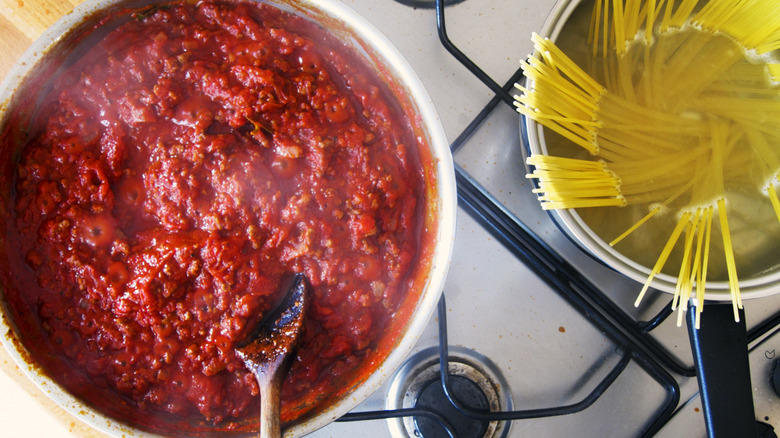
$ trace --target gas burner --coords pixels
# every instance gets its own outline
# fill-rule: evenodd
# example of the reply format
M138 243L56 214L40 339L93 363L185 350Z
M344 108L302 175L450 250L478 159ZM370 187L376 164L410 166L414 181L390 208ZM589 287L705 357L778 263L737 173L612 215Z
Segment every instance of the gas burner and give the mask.
M436 0L395 0L395 1L404 5L416 8L422 8L431 9L436 7ZM445 7L453 5L464 1L466 0L444 0L443 4Z
M433 347L421 351L410 357L393 378L387 394L386 409L416 409L434 413L442 418L463 438L504 438L509 434L510 423L494 421L490 422L470 418L459 411L450 398L454 398L460 405L475 412L494 412L512 409L512 400L508 384L496 365L486 357L474 351L459 347L449 347L448 365L449 397L444 389L440 372L440 360L438 347ZM421 416L388 419L391 436L401 438L435 438L448 436L446 429L434 418Z

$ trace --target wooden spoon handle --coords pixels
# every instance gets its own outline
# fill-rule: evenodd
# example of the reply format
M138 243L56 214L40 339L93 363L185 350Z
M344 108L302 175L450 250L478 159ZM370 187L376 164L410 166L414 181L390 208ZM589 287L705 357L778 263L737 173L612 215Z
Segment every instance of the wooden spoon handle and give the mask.
M280 395L281 379L278 372L275 371L258 377L257 378L260 389L261 399L260 426L260 438L281 438L280 403Z

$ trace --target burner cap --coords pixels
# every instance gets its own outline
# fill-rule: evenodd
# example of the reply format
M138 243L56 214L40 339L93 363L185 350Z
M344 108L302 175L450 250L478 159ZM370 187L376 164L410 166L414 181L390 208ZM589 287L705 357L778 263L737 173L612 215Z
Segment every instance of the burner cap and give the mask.
M508 434L511 422L492 422L476 420L463 414L450 402L441 384L438 347L434 347L419 352L408 359L392 379L387 398L386 409L418 408L435 411L449 423L461 438L505 438ZM449 387L452 395L463 406L474 411L493 412L512 409L511 395L506 381L496 366L487 358L473 351L458 347L450 347L449 356ZM393 437L402 438L431 438L448 437L447 431L433 419L424 417L389 418L388 423Z
M394 0L397 2L409 6L416 8L435 8L436 4L436 0ZM448 6L463 2L464 0L444 0L443 4L445 7Z
M421 391L414 408L432 409L437 411L444 416L458 433L459 438L480 438L485 436L489 426L489 422L472 419L462 414L449 400L445 393L440 379L434 379ZM490 407L487 396L477 384L466 377L450 374L449 379L449 385L454 396L463 406L475 411L488 411ZM424 417L414 417L414 422L418 431L423 438L446 438L448 434L434 421Z

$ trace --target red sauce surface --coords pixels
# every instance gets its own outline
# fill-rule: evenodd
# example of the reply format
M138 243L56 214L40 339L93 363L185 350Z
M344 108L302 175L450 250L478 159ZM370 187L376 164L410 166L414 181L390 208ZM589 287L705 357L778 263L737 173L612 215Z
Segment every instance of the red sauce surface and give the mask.
M14 278L7 278L6 298L34 356L58 380L72 392L111 413L155 430L183 432L200 424L215 424L226 430L255 419L258 385L233 350L278 298L280 282L291 272L305 272L313 289L301 347L283 388L283 419L290 421L313 410L319 403L343 392L363 367L376 367L377 340L385 334L411 283L410 276L418 264L425 178L419 155L420 142L404 112L370 69L333 37L312 24L271 7L252 4L203 2L173 5L136 15L100 42L62 75L40 118L43 127L21 151L7 232L8 264Z

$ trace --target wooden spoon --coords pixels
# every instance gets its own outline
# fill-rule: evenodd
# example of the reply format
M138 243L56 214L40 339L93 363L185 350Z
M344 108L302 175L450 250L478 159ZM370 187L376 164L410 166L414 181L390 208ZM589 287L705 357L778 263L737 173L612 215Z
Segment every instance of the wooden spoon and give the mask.
M280 405L280 389L286 376L298 342L307 306L307 283L304 274L296 274L291 279L285 295L277 307L268 314L249 337L246 343L236 348L237 354L256 377L260 389L261 401L260 436L264 438L276 438L281 436Z

